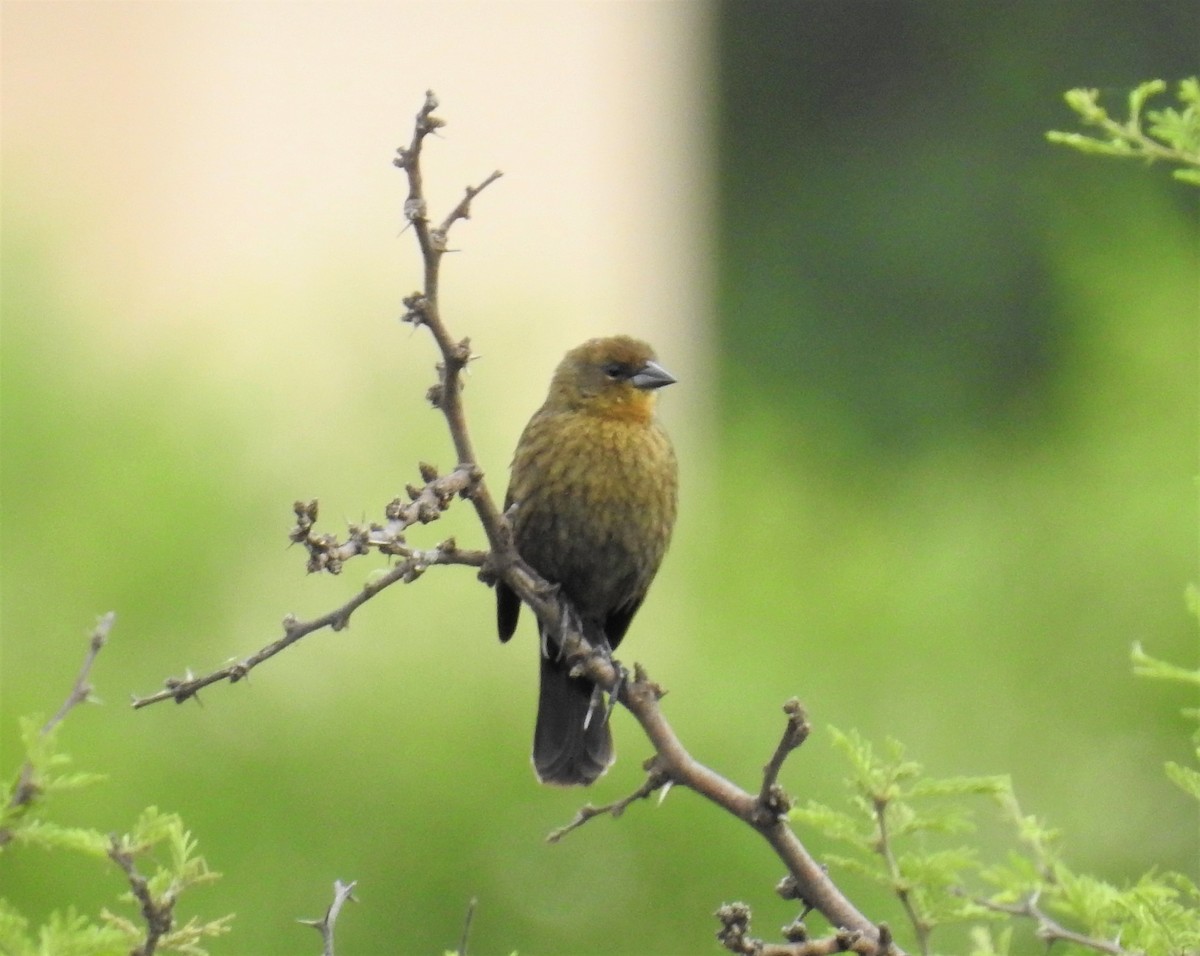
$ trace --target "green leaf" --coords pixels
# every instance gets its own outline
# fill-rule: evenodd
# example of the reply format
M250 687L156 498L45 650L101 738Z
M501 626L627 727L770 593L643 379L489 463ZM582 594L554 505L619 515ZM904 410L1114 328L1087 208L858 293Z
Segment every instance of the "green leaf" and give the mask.
M1194 798L1200 801L1200 772L1192 768L1183 766L1174 762L1168 761L1165 766L1167 777L1185 792Z
M63 850L72 851L99 858L106 858L109 845L109 838L97 831L80 828L63 827L44 820L32 820L19 827L14 833L14 842L23 845L37 847L48 850Z
M973 927L970 932L971 950L968 956L1006 956L1010 951L1013 930L1010 925L995 935L989 927Z
M107 926L94 924L85 916L69 908L66 913L55 912L51 914L46 923L39 931L37 948L32 951L41 956L126 956L137 939Z
M1167 90L1166 82L1155 80L1140 84L1128 94L1129 116L1124 122L1113 118L1101 104L1097 90L1077 89L1065 93L1066 102L1077 114L1083 125L1098 128L1095 135L1053 131L1047 133L1047 140L1088 154L1140 158L1150 162L1164 161L1184 167L1173 171L1175 178L1193 184L1200 177L1200 130L1200 81L1192 77L1179 82L1178 97L1182 109L1171 107L1145 111L1147 100Z
M805 806L793 808L788 815L792 821L805 824L831 838L857 845L865 848L869 839L869 833L863 825L861 819L810 800Z
M1131 125L1136 124L1147 100L1151 97L1166 91L1167 85L1163 80L1152 80L1140 84L1129 93L1129 101L1130 121Z
M1131 657L1135 675L1152 678L1171 680L1195 685L1200 687L1200 669L1190 670L1152 657L1146 654L1139 641L1132 644Z
M955 777L940 779L924 779L917 782L909 791L909 797L935 797L984 795L997 797L1012 792L1011 779L1007 776L985 776L981 777Z

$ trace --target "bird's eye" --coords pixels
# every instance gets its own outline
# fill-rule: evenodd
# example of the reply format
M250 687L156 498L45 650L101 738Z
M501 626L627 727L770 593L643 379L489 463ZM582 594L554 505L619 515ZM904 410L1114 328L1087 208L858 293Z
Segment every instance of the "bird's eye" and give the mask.
M625 377L625 369L622 364L614 362L604 366L603 370L606 377L612 380L617 380Z

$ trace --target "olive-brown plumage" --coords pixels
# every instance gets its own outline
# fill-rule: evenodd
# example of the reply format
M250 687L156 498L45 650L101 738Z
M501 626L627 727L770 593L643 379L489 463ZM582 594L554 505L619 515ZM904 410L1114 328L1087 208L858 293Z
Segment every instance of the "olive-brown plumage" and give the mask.
M546 401L527 424L516 449L506 503L518 552L540 575L558 586L580 615L585 638L616 649L641 604L668 546L676 515L677 465L671 442L654 417L655 390L676 381L656 361L651 347L635 339L620 336L590 340L567 354L555 372ZM594 687L587 679L573 677L543 639L538 712L532 758L540 781L562 785L586 785L594 781L613 761L611 736L603 712L592 713ZM513 636L521 601L502 583L497 588L498 629L502 642Z

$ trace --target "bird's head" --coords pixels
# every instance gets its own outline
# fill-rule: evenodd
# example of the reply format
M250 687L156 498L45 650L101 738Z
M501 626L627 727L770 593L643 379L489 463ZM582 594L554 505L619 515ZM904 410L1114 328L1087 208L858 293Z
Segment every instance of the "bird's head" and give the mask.
M548 403L554 407L589 412L607 417L646 421L652 417L656 390L677 381L656 360L654 352L648 344L627 336L591 339L567 353L555 372L551 385Z

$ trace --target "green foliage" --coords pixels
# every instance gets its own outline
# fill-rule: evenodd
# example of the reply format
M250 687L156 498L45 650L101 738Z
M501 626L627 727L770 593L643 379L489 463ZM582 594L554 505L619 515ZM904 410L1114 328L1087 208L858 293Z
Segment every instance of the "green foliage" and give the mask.
M1176 681L1200 688L1200 668L1190 670L1151 657L1145 653L1139 643L1134 643L1132 654L1135 674L1146 677ZM1168 760L1165 765L1166 776L1177 786L1196 800L1200 802L1200 771ZM1197 763L1200 764L1200 709L1186 709L1183 714L1197 721L1198 726L1193 735ZM1195 586L1188 589L1188 605L1192 615L1200 618L1200 607Z
M0 950L8 956L111 956L130 953L129 937L114 926L99 924L70 908L63 912L52 913L34 938L28 937L28 922L5 901L0 898Z
M69 757L56 751L56 741L59 724L44 725L41 718L27 717L20 720L21 737L26 753L26 763L21 772L0 790L0 833L10 833L25 840L35 840L44 846L49 846L51 826L24 828L18 826L31 804L29 800L17 798L18 790L28 789L42 798L92 785L105 779L103 775L88 773L59 773L71 763Z
M1093 89L1074 89L1065 94L1066 103L1077 113L1083 125L1099 128L1099 135L1052 131L1046 134L1049 140L1093 154L1138 158L1148 161L1161 160L1182 166L1172 172L1176 179L1200 186L1200 79L1191 77L1180 81L1177 95L1180 108L1167 107L1159 110L1144 110L1149 99L1166 91L1168 85L1161 79L1142 83L1129 94L1129 116L1124 122L1113 119L1099 102L1100 92Z
M986 869L981 876L996 889L989 903L1037 920L1041 936L1066 942L1063 952L1085 952L1098 947L1085 945L1082 940L1119 941L1119 952L1152 956L1194 956L1200 952L1200 890L1192 880L1180 873L1150 871L1129 886L1119 887L1090 875L1077 873L1066 864L1059 851L1059 835L1032 817L1023 814L1011 794L1001 801L1027 854L1012 853L1006 862ZM1077 934L1075 943L1066 933Z
M114 858L124 856L130 859L144 858L154 864L154 873L145 879L145 891L158 909L170 911L181 894L193 887L209 883L220 877L210 870L204 858L197 855L198 843L186 829L179 815L161 813L157 808L151 807L144 810L130 834L113 839L111 852ZM228 931L232 915L203 924L194 917L182 926L175 926L158 940L158 950L183 953L189 956L204 956L206 951L199 945L204 938L220 935ZM146 932L135 922L105 911L102 915L106 922L120 929L129 939L136 940ZM131 874L132 893L125 894L124 899L144 908L146 898L134 883L144 878L139 874Z
M1011 951L1013 926L1000 930L975 920L1014 916L1033 919L1039 939L1062 943L1062 953L1098 951L1156 956L1195 956L1200 953L1200 887L1182 873L1150 871L1124 887L1071 869L1060 852L1061 835L1037 818L1023 813L1007 777L935 779L923 776L922 766L906 758L903 746L889 739L880 751L857 734L834 732L834 741L851 766L849 809L845 811L814 803L793 812L792 817L851 847L851 855L826 857L834 871L858 873L886 887L898 898L913 928L919 953L930 953L932 931L946 924L972 922L969 933L972 956L1001 956ZM1020 849L1011 851L1004 863L982 866L974 848L941 844L936 838L969 834L976 828L966 797L990 796L1013 831ZM1132 656L1136 674L1200 686L1200 673L1151 658L1136 644ZM1200 800L1200 771L1168 762L1167 775L1186 792ZM967 887L989 885L990 894L973 894Z
M938 780L924 776L921 765L906 758L903 746L889 738L880 752L857 733L833 730L834 743L850 764L852 775L848 780L850 809L846 812L813 802L792 811L792 819L824 832L850 848L850 855L826 855L825 860L835 872L855 872L890 889L899 899L916 936L920 952L930 953L930 936L938 927L995 915L957 890L982 871L975 850L965 846L943 845L945 837L972 833L975 827L963 800L977 796L999 797L1012 792L1006 777L959 777Z
M59 724L42 726L39 720L25 719L21 726L28 759L0 794L0 851L12 852L12 847L32 847L56 853L56 867L71 867L70 855L109 859L121 870L129 890L119 897L120 909L132 909L133 918L103 909L96 919L70 908L53 911L42 925L32 930L27 919L8 902L0 898L0 952L7 956L125 956L146 951L152 931L144 920L148 906L164 916L171 928L154 936L153 951L205 956L204 939L227 933L232 915L204 923L194 917L176 926L173 909L182 892L218 878L197 853L197 844L178 816L147 808L127 835L107 835L96 830L62 825L45 817L48 796L91 785L103 779L99 774L64 772L72 761L55 747ZM145 877L135 867L149 863L154 870Z

